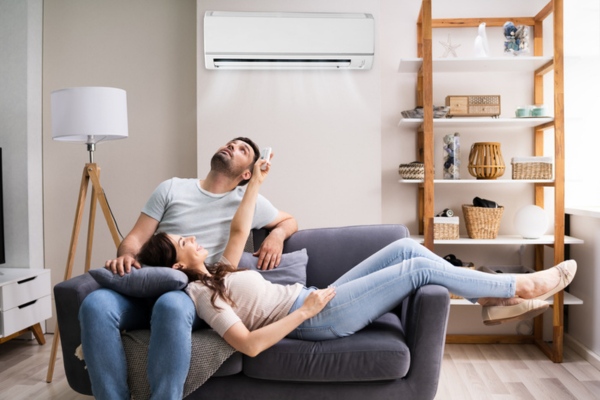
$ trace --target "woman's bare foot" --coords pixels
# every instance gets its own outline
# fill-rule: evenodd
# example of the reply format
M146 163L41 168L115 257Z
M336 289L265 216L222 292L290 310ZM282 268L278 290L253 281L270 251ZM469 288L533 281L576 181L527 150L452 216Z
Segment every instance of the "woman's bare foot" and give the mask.
M576 272L577 266L575 260L567 260L552 268L534 273L530 274L522 274L516 275L516 295L522 298L529 299L546 299L566 287L572 280Z

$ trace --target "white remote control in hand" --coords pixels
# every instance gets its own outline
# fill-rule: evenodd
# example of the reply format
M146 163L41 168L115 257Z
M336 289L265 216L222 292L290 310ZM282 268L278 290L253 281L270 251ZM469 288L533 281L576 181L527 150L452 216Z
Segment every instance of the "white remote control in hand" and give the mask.
M272 150L271 147L266 147L261 150L260 159L267 160L267 162L270 162L271 154ZM264 164L261 168L263 170L265 170L267 165L268 164Z

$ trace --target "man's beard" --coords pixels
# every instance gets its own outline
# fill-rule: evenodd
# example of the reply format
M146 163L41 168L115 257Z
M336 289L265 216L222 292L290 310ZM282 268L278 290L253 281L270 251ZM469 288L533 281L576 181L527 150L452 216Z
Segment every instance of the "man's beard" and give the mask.
M218 152L213 155L211 159L211 170L223 174L232 178L239 176L243 170L238 171L234 171L230 161L233 161L224 154Z

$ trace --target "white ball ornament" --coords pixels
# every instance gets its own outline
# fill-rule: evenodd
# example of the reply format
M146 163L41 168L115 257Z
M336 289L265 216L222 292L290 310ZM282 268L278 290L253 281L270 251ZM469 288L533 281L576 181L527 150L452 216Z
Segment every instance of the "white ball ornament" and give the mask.
M518 234L527 239L538 239L548 230L549 220L547 215L543 208L535 205L527 205L518 210L514 217L514 226Z

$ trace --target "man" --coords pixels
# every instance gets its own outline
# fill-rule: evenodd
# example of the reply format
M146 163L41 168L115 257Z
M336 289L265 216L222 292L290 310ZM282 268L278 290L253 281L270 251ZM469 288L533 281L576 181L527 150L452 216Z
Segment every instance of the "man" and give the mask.
M150 320L151 336L148 354L148 377L153 399L181 399L184 384L189 368L191 353L191 332L200 325L192 300L182 291L169 292L159 297L153 305L149 305L147 299L128 298L108 289L100 289L90 294L81 305L80 316L83 350L95 398L100 399L128 399L127 370L125 355L120 337L120 331L147 328ZM161 183L150 197L133 228L120 245L115 259L106 261L106 268L121 275L141 267L135 257L140 248L156 231L177 232L185 236L196 236L197 242L209 251L209 263L218 261L227 242L230 222L243 196L243 187L251 177L254 164L259 156L259 149L250 139L238 137L217 150L211 160L211 169L204 180L174 178ZM271 231L257 252L259 269L272 269L279 265L283 248L283 242L297 230L297 223L291 215L278 210L264 197L258 196L253 228L267 227Z

